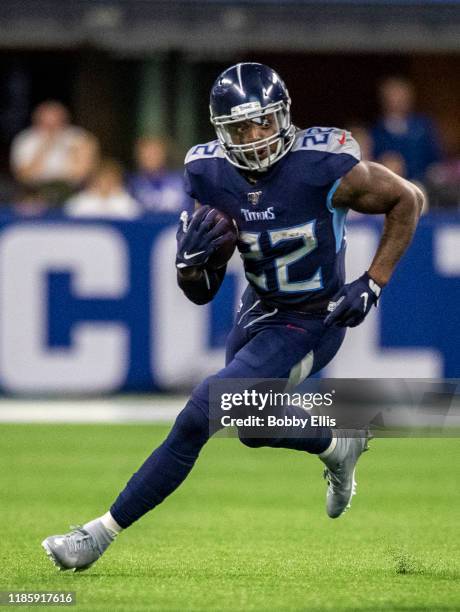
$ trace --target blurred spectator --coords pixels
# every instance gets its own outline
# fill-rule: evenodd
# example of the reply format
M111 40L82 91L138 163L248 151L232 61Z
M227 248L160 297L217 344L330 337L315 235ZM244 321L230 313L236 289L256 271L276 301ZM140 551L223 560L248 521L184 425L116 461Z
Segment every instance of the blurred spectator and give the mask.
M24 186L20 190L16 198L14 198L13 203L9 209L11 212L24 217L30 217L41 216L47 213L50 208L49 204L40 192L40 190L35 187Z
M460 210L460 157L456 157L432 166L428 174L427 187L429 192L433 207L455 209Z
M430 119L424 116L413 113L414 90L411 84L403 78L390 77L383 81L380 86L379 91L383 115L373 129L372 134L374 142L374 148L373 157L377 159L383 154L389 151L400 154L406 165L407 178L423 181L427 170L430 165L440 160L440 152L436 134Z
M172 212L176 213L187 207L189 199L184 190L183 177L181 172L172 171L167 168L168 149L166 141L160 138L144 137L137 140L135 147L135 157L137 170L128 179L128 188L131 194L140 204L143 214Z
M87 188L69 199L65 206L65 211L68 215L78 217L95 217L113 219L133 219L139 215L139 207L137 203L124 188L123 181L123 168L117 161L110 159L103 159L89 183Z
M19 133L13 141L11 149L11 165L14 176L22 184L37 187L46 199L55 204L60 203L86 180L96 165L98 148L96 138L83 129L69 124L69 111L58 101L45 101L33 111L31 127Z

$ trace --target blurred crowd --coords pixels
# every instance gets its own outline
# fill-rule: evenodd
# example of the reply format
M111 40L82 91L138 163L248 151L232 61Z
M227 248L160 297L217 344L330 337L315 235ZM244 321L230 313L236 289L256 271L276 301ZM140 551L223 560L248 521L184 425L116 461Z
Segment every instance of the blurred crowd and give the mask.
M171 168L169 162L169 147L166 139L146 136L138 139L135 144L133 154L133 170L129 173L119 161L103 155L96 137L82 127L72 125L68 110L61 102L49 100L42 103L34 110L30 127L17 135L12 142L10 154L11 175L13 180L0 195L4 207L22 216L38 216L59 211L74 217L94 217L123 220L129 220L149 215L179 212L190 204L184 189L182 172Z
M11 145L10 156L11 179L0 183L0 199L4 210L10 210L21 216L38 216L60 211L72 217L98 217L114 219L131 219L165 213L177 213L191 204L184 190L182 170L173 169L170 162L170 143L164 138L144 136L135 141L131 170L127 170L118 160L104 156L96 137L84 128L72 124L68 109L61 102L49 100L40 104L33 112L30 127L16 135ZM379 92L381 116L372 127L357 123L348 127L361 146L363 159L378 161L396 173L417 183L427 194L428 209L460 210L460 157L449 159L444 156L438 134L431 118L414 112L414 88L408 80L391 76L380 83Z
M378 162L397 174L414 182L426 193L426 209L460 210L460 156L449 158L444 155L442 145L434 123L430 117L414 112L415 93L412 84L406 79L399 77L389 77L379 84L379 95L381 114L377 122L372 126L357 124L348 126L353 135L360 145L363 159Z

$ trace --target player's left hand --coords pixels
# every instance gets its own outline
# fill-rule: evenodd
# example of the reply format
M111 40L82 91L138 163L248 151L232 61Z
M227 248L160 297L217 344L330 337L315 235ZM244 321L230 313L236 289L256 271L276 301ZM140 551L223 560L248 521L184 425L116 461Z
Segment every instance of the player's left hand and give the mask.
M176 264L176 268L183 269L190 267L204 267L209 258L220 245L223 240L221 224L217 222L218 212L209 206L201 206L190 218L186 210L181 214L179 226L176 236L177 243Z
M341 327L354 327L360 324L365 318L371 309L372 305L376 305L381 292L381 287L365 272L362 276L353 282L345 285L339 293L334 298L334 300L329 302L328 311L331 313L325 318L324 323L326 327L334 325Z

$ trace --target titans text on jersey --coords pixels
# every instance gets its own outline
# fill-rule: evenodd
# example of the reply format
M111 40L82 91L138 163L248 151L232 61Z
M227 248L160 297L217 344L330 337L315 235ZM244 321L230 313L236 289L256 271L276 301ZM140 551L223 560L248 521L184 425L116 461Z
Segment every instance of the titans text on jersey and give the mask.
M341 177L360 161L360 148L349 132L335 128L313 127L297 132L291 151L276 164L258 177L256 184L251 184L245 176L227 161L217 140L193 147L186 156L185 164L186 188L189 195L202 204L218 208L232 217L238 226L239 234L238 247L242 256L247 279L256 292L270 303L315 305L324 304L340 289L344 282L345 223L346 209L334 209L331 204L333 195L339 184Z

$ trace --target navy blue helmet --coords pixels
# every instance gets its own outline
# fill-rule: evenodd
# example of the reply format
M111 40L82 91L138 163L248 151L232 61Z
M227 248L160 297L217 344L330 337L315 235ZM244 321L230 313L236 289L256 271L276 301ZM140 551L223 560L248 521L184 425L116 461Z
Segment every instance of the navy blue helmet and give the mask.
M295 128L291 122L290 113L290 97L285 84L276 72L267 66L257 63L240 63L225 70L216 80L211 90L210 101L211 122L214 126L224 153L229 162L241 169L255 171L264 171L284 156L291 149L295 135ZM235 127L246 120L261 125L269 120L275 131L265 138L248 143L241 144L235 136Z

